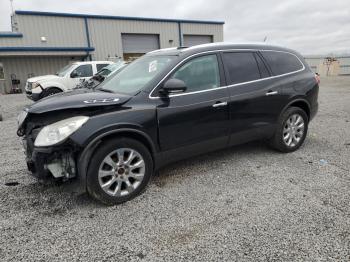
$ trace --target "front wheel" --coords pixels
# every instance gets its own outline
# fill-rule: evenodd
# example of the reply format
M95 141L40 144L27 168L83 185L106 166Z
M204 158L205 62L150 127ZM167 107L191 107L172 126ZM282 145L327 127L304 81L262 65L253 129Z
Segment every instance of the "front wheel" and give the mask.
M89 194L94 198L108 205L119 204L133 199L143 191L147 185L153 173L153 163L151 155L148 149L141 143L136 140L127 138L118 138L120 139L109 140L102 143L96 150L90 162L87 175L87 189Z
M300 108L296 107L290 107L284 112L280 118L274 135L270 141L270 145L274 148L284 153L296 151L303 143L307 134L308 126L308 117L304 110Z

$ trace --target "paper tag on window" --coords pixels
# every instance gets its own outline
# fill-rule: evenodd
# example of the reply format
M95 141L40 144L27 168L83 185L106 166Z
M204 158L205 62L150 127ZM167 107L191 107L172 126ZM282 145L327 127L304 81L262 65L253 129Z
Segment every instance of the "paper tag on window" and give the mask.
M155 60L149 63L149 72L152 72L157 71L157 60Z

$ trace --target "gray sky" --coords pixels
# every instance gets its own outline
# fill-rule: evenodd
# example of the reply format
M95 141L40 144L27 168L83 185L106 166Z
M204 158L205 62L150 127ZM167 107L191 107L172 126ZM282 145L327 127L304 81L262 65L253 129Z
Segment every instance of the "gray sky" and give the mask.
M286 1L280 0L235 0L147 0L128 0L124 1L118 0L61 0L57 1L49 0L32 0L28 1L14 0L14 10L26 10L60 12L69 12L110 15L170 18L199 19L225 21L224 30L224 40L229 42L246 41L262 41L267 35L267 42L286 46L297 50L305 54L309 54L350 53L350 0L290 0ZM10 31L10 0L0 0L0 31Z

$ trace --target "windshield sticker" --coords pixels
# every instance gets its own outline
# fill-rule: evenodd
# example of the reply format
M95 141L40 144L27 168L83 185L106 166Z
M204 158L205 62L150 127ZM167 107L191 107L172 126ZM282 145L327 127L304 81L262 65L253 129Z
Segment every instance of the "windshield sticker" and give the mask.
M156 71L157 71L157 60L155 60L149 63L149 73Z

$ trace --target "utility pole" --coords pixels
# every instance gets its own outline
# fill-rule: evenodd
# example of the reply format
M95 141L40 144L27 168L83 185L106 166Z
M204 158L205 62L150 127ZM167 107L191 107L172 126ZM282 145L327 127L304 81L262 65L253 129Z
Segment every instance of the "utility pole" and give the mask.
M11 10L11 16L14 12L13 3L13 0L10 0Z
M13 0L10 0L11 12L11 30L15 32L19 31L18 30L17 25L16 19L15 21L14 10Z

